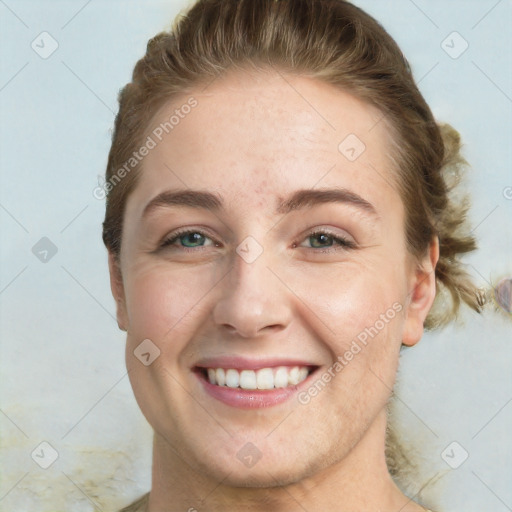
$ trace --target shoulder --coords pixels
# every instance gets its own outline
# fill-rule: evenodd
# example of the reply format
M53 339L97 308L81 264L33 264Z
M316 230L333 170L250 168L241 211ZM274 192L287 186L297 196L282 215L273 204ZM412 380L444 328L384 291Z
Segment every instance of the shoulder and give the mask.
M146 512L146 510L149 498L149 492L144 495L136 501L120 510L119 512ZM425 509L425 512L434 512L429 509Z
M136 501L120 510L119 512L146 512L146 510L149 498L149 493L147 493L140 498Z

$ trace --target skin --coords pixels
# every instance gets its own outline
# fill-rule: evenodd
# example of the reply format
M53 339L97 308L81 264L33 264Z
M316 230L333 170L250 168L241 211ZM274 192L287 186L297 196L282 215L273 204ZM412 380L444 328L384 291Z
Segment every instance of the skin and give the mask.
M415 345L423 334L423 323L435 297L434 272L439 253L436 239L419 262L406 250L403 205L397 191L388 153L389 132L379 110L332 86L311 78L268 71L237 71L171 101L156 115L154 126L165 120L192 95L199 103L144 159L141 177L126 203L120 260L109 255L112 291L116 300L119 327L127 331L126 361L135 397L154 431L153 478L148 511L204 510L389 512L425 510L401 494L387 472L384 453L387 402L394 384L401 344ZM202 357L239 354L248 358L281 357L304 359L319 367L321 377L364 329L371 326L397 302L403 309L305 406L294 398L277 406L255 410L243 410L223 404L206 394L191 368ZM329 202L279 215L275 206L298 189L346 188L374 205L376 216L353 204ZM144 206L164 190L189 188L213 192L224 200L224 210L216 211L179 206L160 206L143 219ZM162 241L184 226L207 234L187 252L180 238L170 247L159 248ZM352 163L337 148L348 134L356 134L367 147ZM132 353L143 339L149 339L160 349L160 357L146 367ZM247 236L252 236L264 250L256 260L248 264L235 250ZM252 468L242 464L236 453L250 441L263 456ZM353 248L335 245L333 239L308 236L317 227L355 243Z

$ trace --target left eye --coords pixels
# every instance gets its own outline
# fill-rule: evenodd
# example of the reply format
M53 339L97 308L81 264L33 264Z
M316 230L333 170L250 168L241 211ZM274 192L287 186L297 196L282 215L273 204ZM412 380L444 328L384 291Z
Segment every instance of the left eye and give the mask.
M334 246L338 246L344 248L352 248L356 245L351 241L343 237L335 236L335 235L325 231L316 231L309 234L306 238L306 240L309 240L311 244L311 248L315 249L330 248Z

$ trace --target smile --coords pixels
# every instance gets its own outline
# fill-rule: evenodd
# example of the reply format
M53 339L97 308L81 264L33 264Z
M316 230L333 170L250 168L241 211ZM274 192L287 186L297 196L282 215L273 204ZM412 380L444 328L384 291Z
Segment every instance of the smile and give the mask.
M275 406L289 400L298 392L318 366L296 361L252 361L240 358L229 358L204 362L194 368L194 372L208 395L218 401L235 408L250 409Z
M258 370L244 370L217 368L206 368L206 374L210 383L217 386L225 386L231 388L238 388L246 390L270 390L278 388L285 388L291 386L296 386L307 378L310 372L310 368L297 366L291 367L281 366L276 368L262 368Z

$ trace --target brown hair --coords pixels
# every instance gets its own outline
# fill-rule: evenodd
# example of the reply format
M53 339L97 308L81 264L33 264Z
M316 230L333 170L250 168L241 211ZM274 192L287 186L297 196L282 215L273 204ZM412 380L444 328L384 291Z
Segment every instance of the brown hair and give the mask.
M120 92L118 113L106 173L106 182L116 185L108 189L105 220L103 224L103 241L110 252L119 257L125 203L136 182L140 164L115 184L116 172L132 158L134 151L141 146L155 114L169 100L233 69L243 69L249 66L259 69L277 69L318 79L336 86L377 107L392 130L394 143L392 155L396 165L397 183L405 208L406 221L405 232L409 252L417 257L424 255L435 235L440 240L440 258L436 268L437 294L436 303L425 323L426 327L441 325L455 317L462 300L477 312L482 304L476 289L458 259L460 255L476 249L475 240L464 226L468 203L466 199L451 200L451 193L464 162L460 154L460 137L449 125L438 125L415 83L408 63L395 42L379 23L359 8L344 0L198 0L177 19L171 31L161 33L149 41L146 54L135 66L132 79Z

